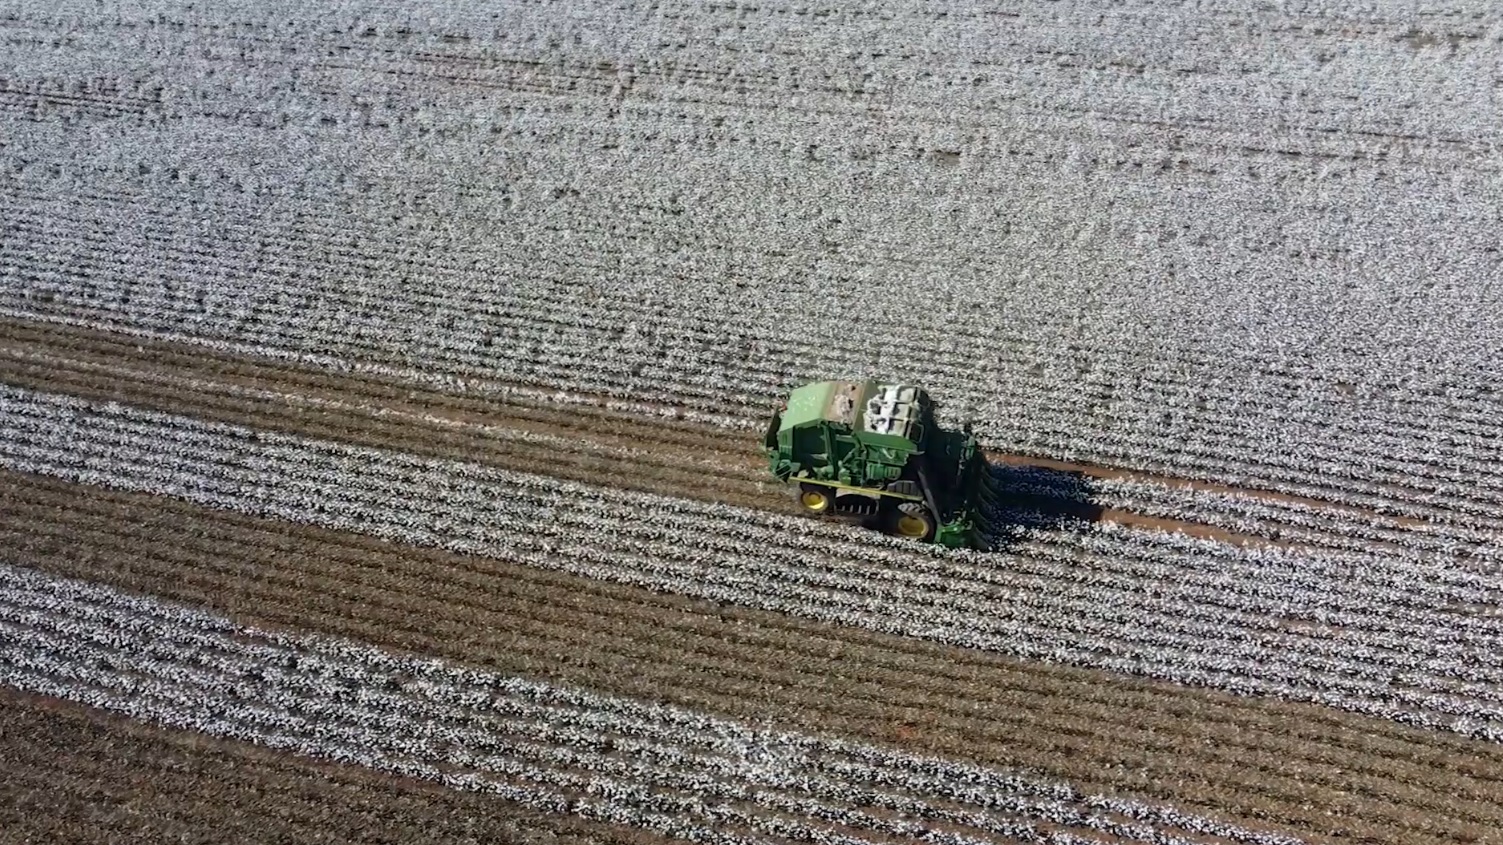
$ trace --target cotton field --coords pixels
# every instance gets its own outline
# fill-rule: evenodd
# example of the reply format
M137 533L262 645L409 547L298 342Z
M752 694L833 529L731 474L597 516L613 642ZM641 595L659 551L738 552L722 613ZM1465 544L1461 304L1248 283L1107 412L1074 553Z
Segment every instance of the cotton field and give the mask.
M1474 843L1503 830L1503 426L1496 375L1503 336L1503 165L1497 92L1503 17L1491 3L968 2L742 3L373 2L0 0L0 699L0 749L17 769L0 824L24 838L208 841L246 829L292 841L469 839L633 842ZM866 377L923 384L947 421L973 420L1004 496L988 513L990 552L946 550L799 513L757 449L769 413L797 383Z

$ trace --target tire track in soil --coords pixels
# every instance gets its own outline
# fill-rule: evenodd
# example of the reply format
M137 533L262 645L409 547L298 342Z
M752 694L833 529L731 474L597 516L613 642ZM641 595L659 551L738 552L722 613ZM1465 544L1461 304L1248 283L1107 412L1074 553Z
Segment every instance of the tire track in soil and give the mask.
M847 735L994 765L1020 766L1070 780L1083 788L1160 800L1244 826L1292 828L1334 841L1462 842L1503 825L1503 748L1308 705L1246 700L1086 670L1026 664L1003 657L607 584L490 559L457 555L204 508L157 496L113 492L7 472L0 487L7 545L21 564L202 606L257 624L313 630L623 695L659 700L736 717L794 722L800 729Z
M196 346L39 321L0 319L0 381L25 387L182 413L205 419L346 442L394 448L425 456L461 459L560 478L785 513L801 513L786 488L772 480L757 449L757 436L672 418L635 417L589 405L552 405L513 398L462 396L373 376L320 371L273 360L256 360ZM1008 503L1083 521L1107 520L1136 528L1169 531L1228 544L1299 547L1297 542L1068 499L1029 495ZM1362 511L1317 500L1072 463L988 451L992 462L1015 467L1037 467L1089 479L1127 479L1227 494L1236 493L1359 515ZM1393 520L1411 528L1426 524L1419 520Z
M617 845L665 845L672 840L635 829L536 812L497 797L457 791L435 784L191 732L166 729L82 705L0 687L0 742L7 774L0 792L0 827L7 841L72 842L164 841L214 844L238 837L314 843L368 842L547 841L565 845L608 842Z

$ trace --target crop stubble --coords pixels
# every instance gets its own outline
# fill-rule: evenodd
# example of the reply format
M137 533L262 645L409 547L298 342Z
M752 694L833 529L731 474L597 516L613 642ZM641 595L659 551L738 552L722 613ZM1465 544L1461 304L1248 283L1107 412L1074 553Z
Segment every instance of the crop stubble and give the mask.
M1095 788L1145 795L1212 814L1229 807L1236 818L1333 836L1463 841L1498 823L1503 794L1495 773L1503 758L1495 747L1314 708L1194 692L1097 673L1020 663L984 654L666 596L482 559L384 544L368 538L209 510L153 496L86 490L52 480L9 475L6 523L26 527L10 538L27 565L207 606L249 620L321 631L620 693L657 698L739 716L766 716L807 727L919 747L966 759L1031 767Z
M634 589L501 564L502 562L396 547L364 537L210 511L157 497L86 490L52 480L6 475L6 509L27 532L16 541L34 566L57 567L291 626L308 627L656 697L656 682L691 704L807 720L832 729L920 745L951 753L1037 763L1110 786L1166 796L1207 808L1234 804L1232 814L1278 820L1356 840L1364 834L1403 841L1483 839L1496 829L1498 758L1492 746L1281 702L1243 700L1156 686L1104 675L1034 667L957 649L655 595ZM1424 109L1387 112L1351 92L1365 89L1370 76L1359 71L1382 58L1382 47L1402 25L1380 6L1361 14L1363 21L1339 20L1343 70L1324 90L1268 89L1297 97L1319 123L1267 138L1216 108L1206 92L1247 86L1264 91L1257 51L1330 44L1336 30L1315 29L1310 37L1279 35L1341 17L1318 10L1249 18L1239 10L1202 10L1206 18L1171 53L1132 59L1139 48L1124 42L1127 60L1099 64L1099 38L1072 18L1095 10L1065 8L1063 19L1009 26L1002 53L966 66L965 56L941 53L928 59L956 59L960 65L936 65L934 86L805 78L796 70L802 62L818 67L830 31L794 24L794 33L819 35L807 43L802 38L791 57L763 52L774 65L766 74L727 73L714 55L663 58L648 65L567 60L554 65L498 56L492 48L471 54L470 35L448 49L419 48L434 33L388 33L368 42L338 27L297 27L295 21L263 33L255 28L186 26L191 37L235 55L246 76L268 75L268 67L299 67L336 97L346 75L400 99L428 90L507 91L509 107L529 102L526 97L565 97L573 109L583 109L577 126L556 112L541 122L581 145L623 140L616 130L580 129L598 122L588 110L592 98L622 101L610 105L613 115L649 102L682 112L676 122L659 115L652 130L702 152L706 146L751 148L755 132L736 126L738 109L768 115L768 134L790 130L759 102L732 93L732 88L789 101L788 113L821 114L843 121L886 95L899 123L918 127L900 142L918 149L877 151L879 162L942 144L934 125L963 129L964 161L1012 158L1049 170L1076 159L1079 149L1061 150L1058 140L1091 129L1059 120L1057 114L1135 126L1114 144L1101 142L1082 150L1090 168L1118 168L1126 184L1132 171L1157 166L1214 176L1219 167L1271 170L1280 161L1351 164L1394 159L1387 175L1416 181L1413 194L1427 196L1426 170L1457 164L1474 170L1455 174L1458 192L1473 184L1483 162L1468 142L1491 138L1458 99L1450 110L1463 113L1450 125ZM135 340L76 340L62 331L11 348L49 349L40 358L5 354L0 380L261 427L766 509L788 510L786 498L767 493L756 483L756 463L737 449L721 449L725 435L662 424L630 423L607 416L511 405L499 415L492 403L429 394L415 401L399 387L353 376L335 379L284 367L252 367L232 360L197 363L207 350L134 350ZM128 296L142 289L120 281L166 257L288 286L317 290L310 267L322 264L298 250L329 252L329 273L351 278L390 275L395 249L356 245L360 231L314 213L294 223L244 201L237 210L228 179L243 179L228 162L232 175L210 180L208 207L230 235L216 240L183 238L170 203L136 203L130 186L85 197L80 209L47 206L45 199L8 192L6 211L15 212L9 277L22 290L47 293L60 286L119 283ZM1445 403L1427 393L1398 391L1366 418L1344 411L1322 460L1364 462L1361 478L1330 492L1351 497L1360 480L1372 504L1399 504L1406 513L1454 514L1464 502L1468 520L1497 523L1497 496L1474 483L1498 478L1486 438L1498 432L1489 396ZM710 266L723 251L733 268L724 275L751 281L753 289L767 281L768 243L737 237L730 249L696 218L693 243L675 243L653 231L676 225L662 215L624 213L607 234L565 216L530 233L546 243L573 228L585 238L571 264L535 267L537 254L507 245L490 256L503 272L522 268L542 314L482 313L489 328L512 331L512 341L547 342L559 331L589 342L607 337L611 319L584 324L569 312L580 275L620 273L637 245L657 243ZM1031 437L1053 449L1077 449L1092 406L1112 401L1125 385L1114 377L1127 369L1093 341L1069 346L1054 372L1032 373L1033 341L983 343L938 352L952 329L968 331L993 325L987 318L964 317L943 327L914 327L909 343L928 351L907 366L966 365L1010 373L1014 400L1039 412ZM1172 460L1188 468L1264 476L1305 486L1320 484L1319 476L1258 437L1274 415L1331 386L1323 375L1306 384L1313 367L1297 358L1290 372L1265 373L1247 383L1260 390L1261 407L1245 418L1226 409L1238 404L1246 384L1217 382L1198 394L1211 402L1188 415L1201 428L1199 443ZM44 129L19 149L38 152L58 108L76 108L92 120L156 120L176 107L142 91L124 94L115 89L82 93L25 75L0 94L0 106ZM1321 262L1363 245L1362 236L1256 230L1261 220L1237 205L1248 200L1233 191L1205 191L1205 179L1187 186L1186 206L1221 228L1270 238L1259 263L1272 263L1273 275L1302 276L1283 258L1319 239ZM1000 115L995 79L978 88L981 96L941 118L918 109L956 74L997 74L997 80L1042 73L1064 79L1092 77L1097 84L1068 89L1085 98L1049 105L1054 118L1027 109ZM787 375L780 355L799 359L801 367L846 366L869 351L860 338L835 341L833 349L782 337L769 360L751 360L737 371L749 377L728 387L686 383L682 372L657 371L652 388L677 384L686 400L711 408L727 398L761 390L761 382ZM1125 381L1138 394L1128 410L1187 398L1174 368L1188 368L1190 385L1220 364L1274 371L1291 363L1266 349L1239 358L1206 360L1191 340L1175 349L1166 337L1158 353L1162 369ZM921 225L901 230L913 249L866 241L872 260L963 277L977 270L956 257L974 250L945 249ZM203 96L204 117L225 122L237 143L256 134L247 125L288 104L268 96L262 103ZM454 423L495 422L511 430L581 438L556 461L538 461L527 442L453 427L424 414ZM1134 113L1141 86L1186 79L1169 87L1185 95L1161 121ZM443 250L403 257L404 269L447 284L465 273ZM132 47L169 53L179 46L181 24L156 21L134 30ZM1147 425L1137 441L1089 445L1094 454L1141 462L1164 431ZM95 211L129 207L135 217L124 228L137 241L124 258L113 253L114 228L96 227ZM160 319L121 299L102 308L71 308L60 302L40 309L50 314L95 317L112 309L126 323ZM659 328L685 337L690 350L722 343L721 327L697 325L693 318L664 323ZM1139 28L1154 31L1155 9L1129 4L1108 28L1131 39ZM1437 455L1395 455L1422 439L1432 421L1421 414L1442 409L1448 439L1435 442ZM840 274L849 269L844 259L825 261L795 242L788 261L815 267L819 275L848 283ZM647 312L633 289L603 291L602 306L630 320ZM894 6L903 26L953 34L955 22L926 18L927 10ZM55 21L11 16L3 24L44 44ZM81 19L69 23L69 43L94 44L111 26ZM1184 249L1198 223L1175 235L1173 218L1156 234L1166 256ZM238 265L234 241L263 236L259 266ZM1213 325L1212 342L1230 347L1259 339L1235 326ZM723 465L691 468L670 454L675 447L699 453L714 451ZM1443 31L1471 26L1458 10L1435 10L1426 23ZM435 11L452 29L489 26L446 6ZM787 654L817 646L828 650L809 669L788 665ZM61 231L68 266L32 247ZM985 137L1019 116L1031 123L1031 136ZM811 147L796 171L817 183L827 176ZM714 682L706 690L679 676L676 661L687 661ZM270 328L284 348L307 341L293 332L296 320ZM1219 265L1221 245L1212 237L1191 267ZM897 59L862 58L884 74L907 72ZM325 290L323 303L363 307L360 297ZM198 283L191 277L168 306L184 309ZM956 165L962 153L930 148L925 159ZM1174 153L1161 165L1158 131L1172 133ZM783 24L768 27L768 19L752 15L750 28L765 39ZM536 372L567 378L567 364L542 362ZM661 262L641 261L641 274L672 277ZM833 137L821 156L859 153ZM1226 39L1219 27L1233 17L1246 39ZM422 311L435 303L444 308L443 294L407 300ZM1364 385L1380 397L1391 385L1379 374ZM1300 426L1319 425L1322 411L1296 413ZM47 183L33 166L15 185ZM1225 43L1229 56L1200 54L1208 43ZM885 128L868 125L850 135L887 137ZM1237 538L1179 522L1200 537ZM367 131L390 130L363 108ZM1462 387L1475 381L1467 367L1454 368ZM277 406L274 393L294 393L302 398ZM1031 87L1007 93L1025 99L1043 94ZM930 210L902 209L922 225ZM318 60L333 48L346 53L338 62ZM279 187L275 165L267 167L274 197ZM1323 800L1346 815L1323 817ZM1075 389L1061 396L1060 372ZM174 380L162 381L150 371L172 371ZM1101 776L1123 767L1140 775ZM1121 231L1096 231L1098 237L1123 238ZM1090 35L1077 49L1067 35ZM997 254L1052 251L1018 247ZM1015 322L1029 324L1028 302ZM68 349L66 365L49 354ZM1152 210L1129 205L1126 217ZM731 126L709 130L730 113ZM401 409L376 415L369 406ZM118 544L131 543L130 554L118 554ZM1429 313L1445 313L1444 297ZM754 325L737 342L757 336ZM433 356L439 367L456 359ZM387 353L371 342L373 358ZM683 277L687 289L703 279ZM802 88L795 105L788 90ZM1432 505L1414 498L1440 496Z
M86 706L0 687L0 744L7 774L0 784L0 841L98 842L161 841L214 844L233 839L297 842L456 842L471 838L497 842L610 843L640 845L670 841L636 829L532 811L492 797L459 792L433 784L192 732L160 728Z
M663 415L649 420L585 405L553 406L534 400L459 395L367 375L328 372L278 361L233 355L174 342L127 336L63 324L0 318L0 375L10 384L191 414L206 419L385 447L436 457L458 456L488 464L588 482L606 480L613 486L792 513L799 509L779 487L769 484L749 436ZM1081 515L1237 544L1297 545L1281 539L1277 522L1241 531L1168 515L1149 515L1123 506L1100 508L1046 495L1023 495L1017 504L1063 515ZM994 454L1002 462L1106 479L1142 477L1105 468ZM1263 498L1276 504L1290 499L1278 493L1243 491L1175 479L1155 479L1159 484ZM1296 503L1352 519L1372 515L1313 500L1295 499ZM1417 519L1396 519L1396 527L1423 527ZM1316 545L1335 543L1320 532L1312 532ZM517 440L522 431L553 442Z

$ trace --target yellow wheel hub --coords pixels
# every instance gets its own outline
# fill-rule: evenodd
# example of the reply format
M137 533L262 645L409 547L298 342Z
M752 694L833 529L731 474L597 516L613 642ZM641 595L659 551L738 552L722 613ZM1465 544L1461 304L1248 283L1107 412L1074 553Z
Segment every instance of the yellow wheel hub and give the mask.
M800 503L808 510L814 512L824 512L828 507L830 502L828 495L817 491L805 491L800 494Z
M907 514L901 514L898 519L896 525L897 532L902 536L916 538L923 537L927 532L928 524L923 518Z

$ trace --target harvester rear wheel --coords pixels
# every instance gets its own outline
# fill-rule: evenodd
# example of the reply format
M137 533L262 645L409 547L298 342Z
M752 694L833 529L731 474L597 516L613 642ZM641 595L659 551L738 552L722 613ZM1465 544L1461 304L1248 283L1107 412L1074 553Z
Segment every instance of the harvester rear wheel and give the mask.
M834 496L832 489L821 485L809 484L801 485L798 499L800 504L806 511L816 514L825 514L833 510Z
M930 510L922 502L903 502L888 511L888 531L898 536L922 542L930 542L935 535L936 524Z

